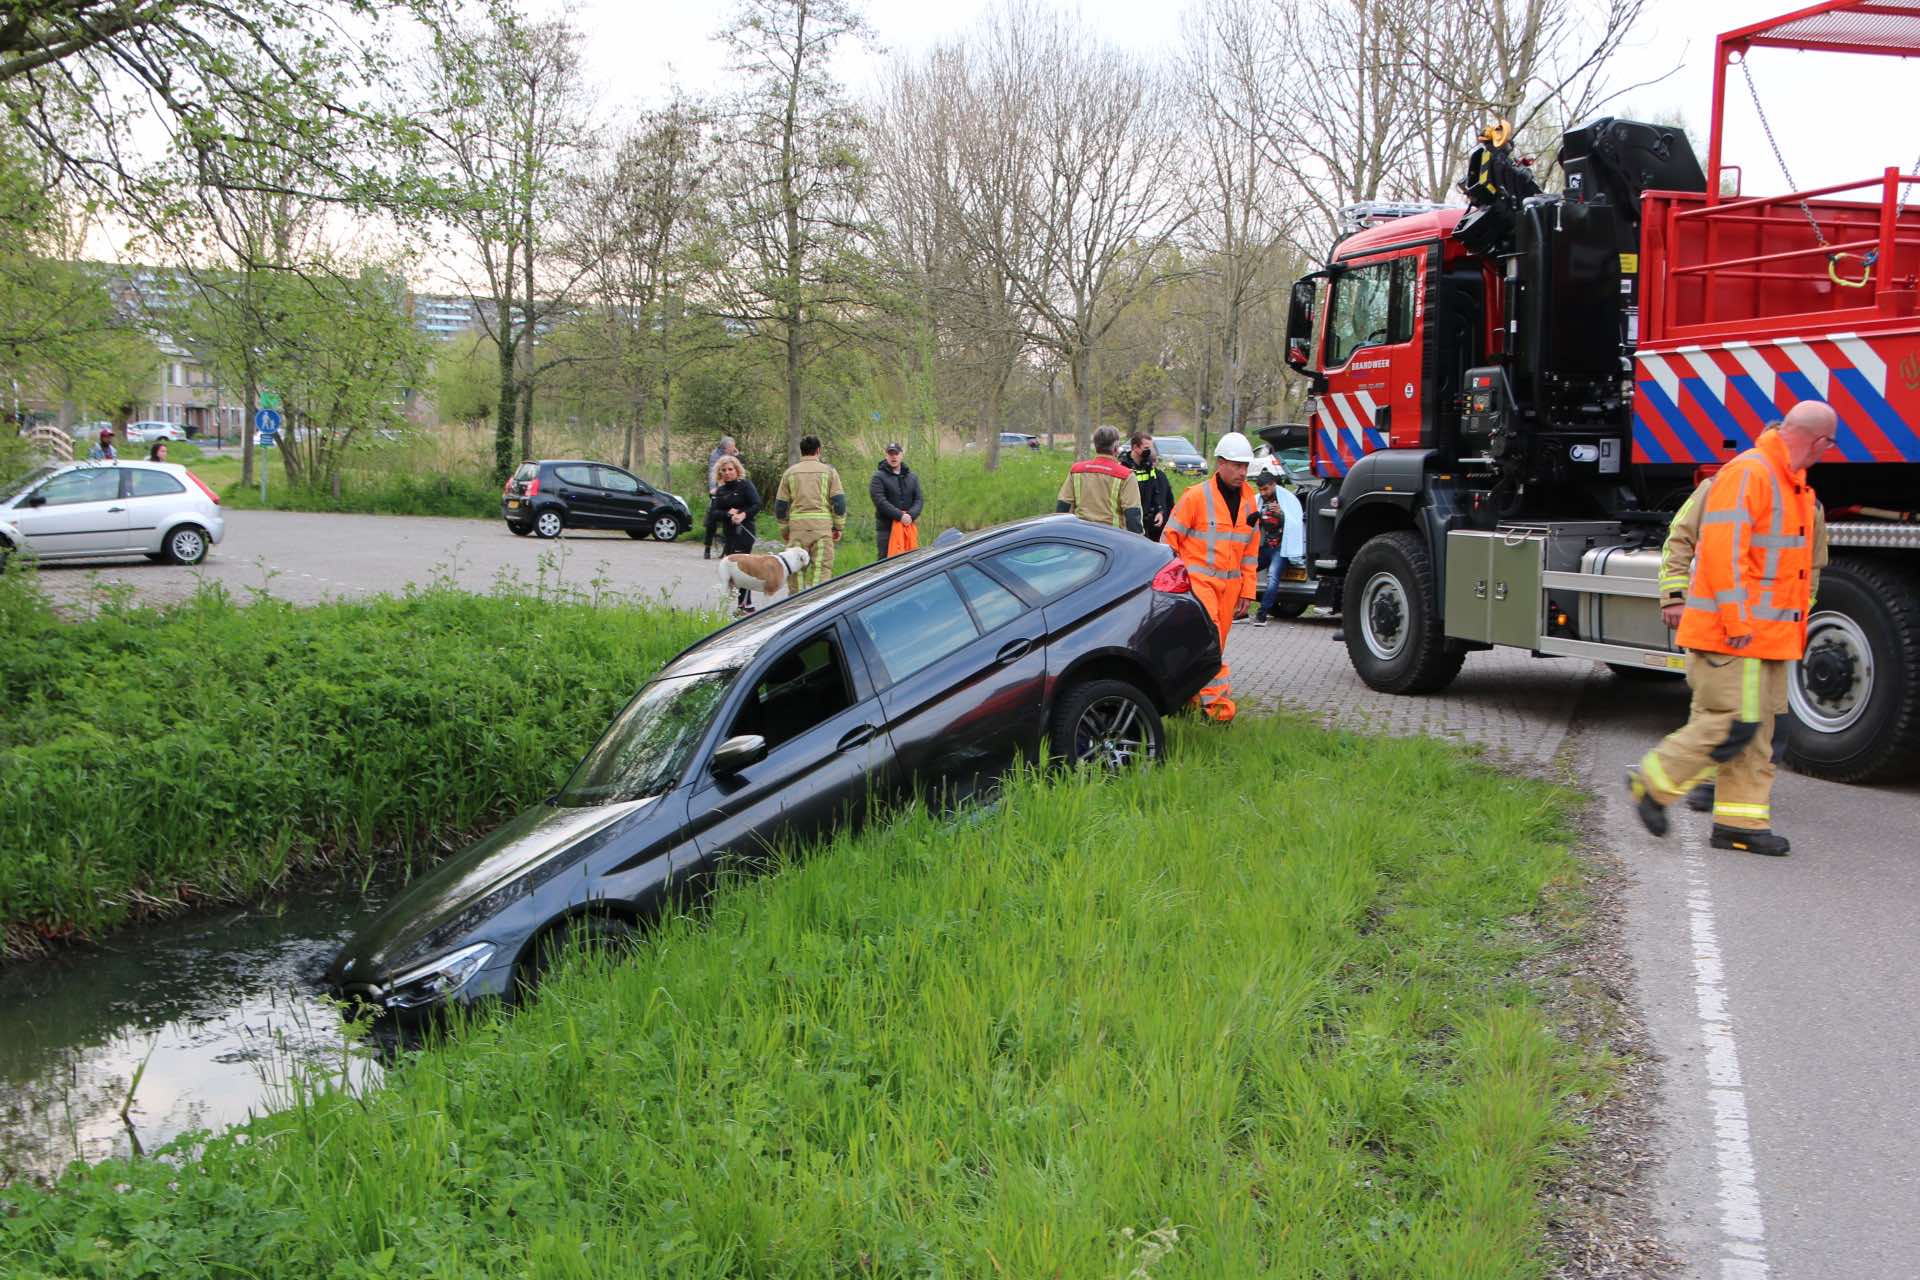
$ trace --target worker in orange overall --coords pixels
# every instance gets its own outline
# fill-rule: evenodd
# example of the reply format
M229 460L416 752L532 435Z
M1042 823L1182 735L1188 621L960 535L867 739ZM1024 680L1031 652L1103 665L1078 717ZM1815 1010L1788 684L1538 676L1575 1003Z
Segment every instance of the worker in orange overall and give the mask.
M1778 856L1789 853L1789 841L1771 830L1770 794L1775 772L1775 716L1784 705L1789 663L1803 657L1816 563L1824 559L1816 502L1805 472L1835 442L1836 418L1833 409L1815 400L1796 404L1781 423L1715 474L1699 508L1701 524L1675 642L1688 653L1687 679L1692 692L1689 721L1645 756L1627 779L1638 817L1654 836L1667 834L1665 806L1718 771L1713 798L1712 847Z
M1189 488L1179 497L1166 521L1163 540L1186 565L1194 593L1213 618L1219 631L1223 667L1195 699L1205 715L1217 722L1231 722L1237 711L1230 694L1230 671L1225 658L1232 623L1245 617L1257 593L1258 534L1255 503L1244 484L1254 454L1244 434L1230 431L1222 436L1215 449L1216 467L1210 479Z

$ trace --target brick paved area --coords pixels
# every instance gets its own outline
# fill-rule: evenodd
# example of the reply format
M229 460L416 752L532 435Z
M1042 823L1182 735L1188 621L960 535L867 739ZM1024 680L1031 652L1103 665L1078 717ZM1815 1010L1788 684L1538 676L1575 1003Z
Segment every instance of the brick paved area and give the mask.
M1442 693L1417 696L1388 695L1370 690L1355 674L1344 643L1330 639L1339 621L1315 613L1296 621L1275 620L1265 629L1236 623L1227 651L1234 696L1243 709L1279 706L1306 713L1325 726L1404 736L1424 734L1479 744L1506 763L1539 772L1551 764L1565 740L1581 698L1591 683L1610 679L1602 668L1590 661L1563 658L1537 659L1522 651L1504 648L1469 655L1459 677Z

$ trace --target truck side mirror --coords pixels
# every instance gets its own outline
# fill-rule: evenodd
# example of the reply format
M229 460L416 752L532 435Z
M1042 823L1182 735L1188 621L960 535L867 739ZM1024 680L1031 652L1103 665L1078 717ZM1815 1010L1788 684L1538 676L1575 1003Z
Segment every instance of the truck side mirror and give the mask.
M1289 303L1285 345L1285 363L1296 372L1306 372L1310 362L1314 323L1317 281L1322 277L1316 275L1302 278L1293 284Z

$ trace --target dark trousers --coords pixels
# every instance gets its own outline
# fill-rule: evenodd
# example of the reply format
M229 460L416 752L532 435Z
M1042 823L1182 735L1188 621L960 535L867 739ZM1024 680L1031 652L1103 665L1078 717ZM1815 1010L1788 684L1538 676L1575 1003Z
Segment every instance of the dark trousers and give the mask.
M716 538L719 534L726 519L727 512L710 507L705 518L705 524L703 554L710 555Z
M883 560L888 557L893 527L895 522L887 517L876 514L876 559Z

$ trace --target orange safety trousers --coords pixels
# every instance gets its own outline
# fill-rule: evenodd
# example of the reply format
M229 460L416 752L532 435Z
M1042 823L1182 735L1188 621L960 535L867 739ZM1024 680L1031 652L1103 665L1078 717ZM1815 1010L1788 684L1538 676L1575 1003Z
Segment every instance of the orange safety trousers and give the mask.
M1231 517L1212 477L1185 490L1169 515L1162 539L1188 567L1193 592L1217 624L1223 665L1213 679L1194 699L1205 715L1219 722L1232 721L1237 711L1231 692L1226 654L1233 621L1241 602L1255 597L1258 531L1254 524L1252 495L1243 492L1240 518Z

